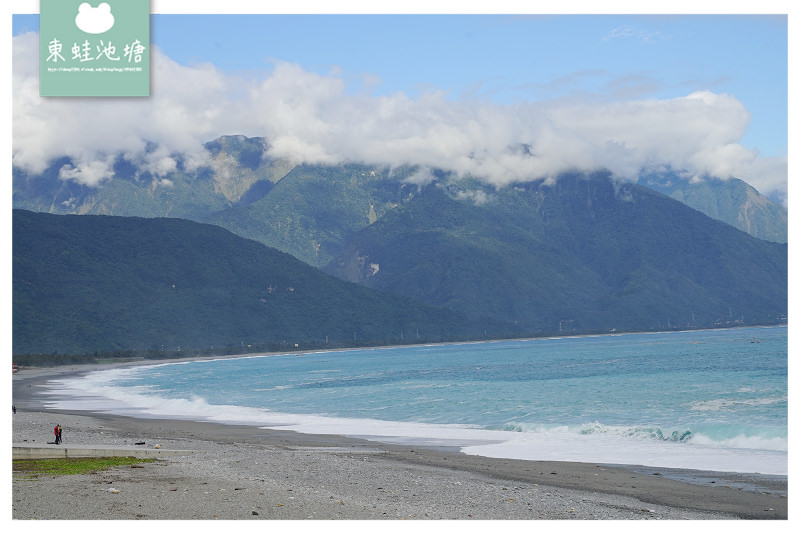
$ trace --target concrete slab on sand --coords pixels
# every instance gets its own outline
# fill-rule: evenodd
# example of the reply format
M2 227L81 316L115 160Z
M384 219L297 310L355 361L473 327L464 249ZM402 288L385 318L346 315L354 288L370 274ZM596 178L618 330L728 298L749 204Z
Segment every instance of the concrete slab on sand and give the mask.
M31 459L93 457L120 457L153 458L192 454L197 450L181 450L157 448L144 448L136 446L116 446L86 447L66 445L56 445L44 446L25 443L14 443L12 447L12 459Z

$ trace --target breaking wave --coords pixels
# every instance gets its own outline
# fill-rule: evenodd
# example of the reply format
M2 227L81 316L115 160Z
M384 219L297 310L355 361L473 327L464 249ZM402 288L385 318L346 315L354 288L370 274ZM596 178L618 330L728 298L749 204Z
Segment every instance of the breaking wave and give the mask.
M509 422L498 428L502 431L522 433L554 434L566 434L571 433L584 436L599 435L624 439L659 441L675 443L696 444L729 448L780 451L788 451L788 436L785 428L775 428L769 427L759 428L704 424L693 430L689 428L667 428L647 426L620 426L602 424L597 422L572 426L562 425L552 426L514 422Z

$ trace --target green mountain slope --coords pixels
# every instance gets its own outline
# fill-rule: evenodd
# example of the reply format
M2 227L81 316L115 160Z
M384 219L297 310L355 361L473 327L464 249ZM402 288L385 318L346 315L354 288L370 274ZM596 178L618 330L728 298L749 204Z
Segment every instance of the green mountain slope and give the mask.
M206 221L226 228L241 236L253 239L289 253L311 265L322 266L340 252L348 239L412 196L416 188L402 182L412 171L407 168L394 169L369 167L362 165L346 165L335 167L300 165L286 175L265 195L251 203L219 211L207 217Z
M577 331L640 330L777 322L785 318L787 307L787 246L756 239L651 190L636 185L616 183L603 174L591 177L571 175L560 177L553 186L539 183L487 192L479 204L464 198L465 192L432 187L362 231L325 270L330 273L373 288L406 295L430 304L456 309L476 318L482 312L518 324L525 329L548 333Z
M213 213L251 202L267 193L274 182L279 180L294 167L289 162L263 157L267 146L264 139L239 136L226 136L206 144L208 164L196 168L176 155L176 169L161 177L154 176L142 162L134 163L119 155L113 163L113 177L91 187L60 178L61 170L73 168L74 164L68 157L53 161L42 174L33 175L13 167L13 208L57 214L94 214L120 216L171 217L202 221Z
M348 239L413 196L418 188L409 180L418 169L414 167L391 168L352 164L333 166L298 165L266 156L268 143L265 139L240 136L225 136L205 144L209 160L200 168L176 156L177 168L161 177L153 176L142 162L135 163L119 156L113 167L114 176L93 188L59 178L60 169L72 167L73 162L66 158L53 161L46 171L38 175L31 175L17 168L12 169L14 208L61 214L100 214L122 216L173 217L211 223L290 254L314 266L323 267L342 251ZM738 180L713 180L692 184L667 174L642 176L641 183L681 201L713 218L721 220L757 237L786 243L787 227L786 210L758 194L755 190ZM447 181L443 173L434 171L439 181Z
M746 183L738 179L723 180L711 178L694 182L690 182L671 173L664 173L642 176L639 183L671 197L713 218L724 222L760 239L783 243L788 242L788 213L786 209L772 202Z
M101 216L61 216L15 210L13 214L13 353L77 353L120 350L186 350L263 345L278 346L309 345L351 346L417 339L429 341L474 338L489 334L509 334L509 328L485 332L456 312L436 309L393 295L378 292L328 276L290 256L234 235L219 227L176 219L148 219Z

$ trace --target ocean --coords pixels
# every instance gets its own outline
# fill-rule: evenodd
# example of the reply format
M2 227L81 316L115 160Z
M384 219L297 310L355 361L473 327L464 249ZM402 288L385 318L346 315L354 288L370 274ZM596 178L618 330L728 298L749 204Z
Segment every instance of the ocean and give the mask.
M49 381L47 408L99 411L144 418L175 418L249 425L314 434L338 434L403 445L459 447L466 454L534 460L559 460L788 475L788 329L784 327L758 328L538 339L242 356L238 358L202 359L104 370Z

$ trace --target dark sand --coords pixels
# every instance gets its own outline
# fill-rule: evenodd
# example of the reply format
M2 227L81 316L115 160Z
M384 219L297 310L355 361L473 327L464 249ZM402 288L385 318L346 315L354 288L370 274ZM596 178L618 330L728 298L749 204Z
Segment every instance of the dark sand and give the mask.
M139 441L168 448L199 450L195 454L170 458L141 468L116 469L109 472L34 480L14 479L12 485L13 519L23 519L417 519L788 519L787 477L584 463L509 460L466 455L454 449L391 445L333 435L310 435L245 426L176 420L142 419L87 412L61 412L45 409L41 399L42 383L60 375L100 368L77 366L24 370L13 377L13 400L19 412L12 417L14 442L43 443L52 440L52 427L56 422L65 427L64 445L131 445Z

